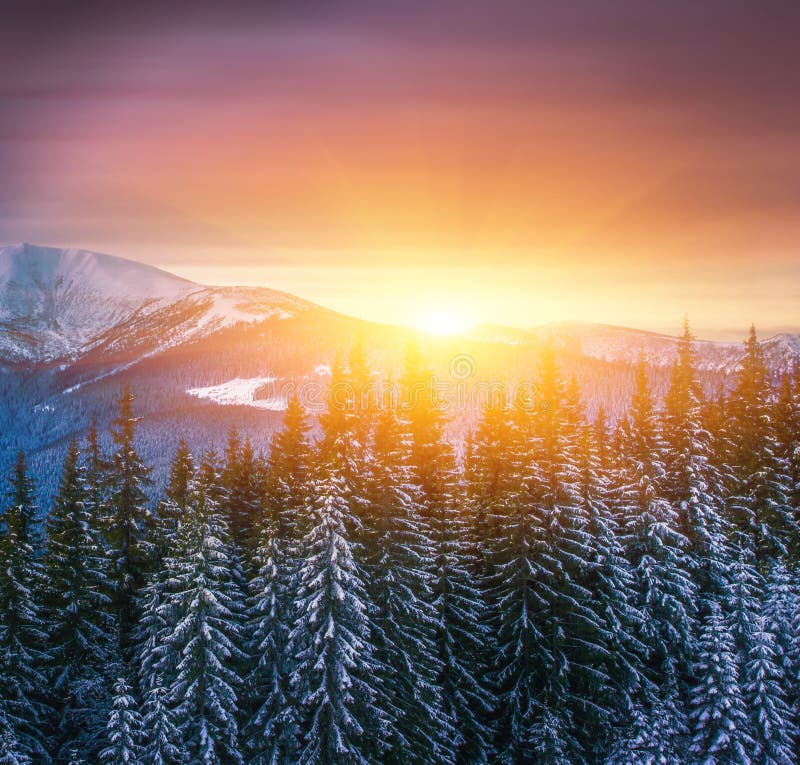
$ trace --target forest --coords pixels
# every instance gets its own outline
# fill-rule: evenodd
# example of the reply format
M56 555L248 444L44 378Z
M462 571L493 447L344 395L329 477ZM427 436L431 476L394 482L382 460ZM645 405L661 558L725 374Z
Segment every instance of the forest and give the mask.
M655 398L642 360L626 417L586 416L576 382L564 376L551 349L542 354L533 402L490 401L459 450L445 437L449 413L437 407L424 370L411 354L397 405L380 406L360 395L370 384L368 365L357 355L333 373L350 395L332 398L317 424L294 398L266 455L231 431L225 451L192 454L183 441L174 455L167 489L154 499L149 468L137 452L135 395L124 388L108 449L93 425L69 446L52 507L39 508L24 453L17 458L0 518L0 764L185 765L439 765L787 765L800 759L800 375L771 379L753 329L734 382L718 395L702 390L689 324L685 325L663 402Z

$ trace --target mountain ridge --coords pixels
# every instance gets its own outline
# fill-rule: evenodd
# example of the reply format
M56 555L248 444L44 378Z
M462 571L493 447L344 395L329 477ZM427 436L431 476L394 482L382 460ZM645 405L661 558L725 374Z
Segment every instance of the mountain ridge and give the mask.
M69 366L90 358L105 368L111 360L122 369L177 346L196 341L236 325L291 318L305 312L335 315L332 311L300 297L267 287L203 285L154 266L122 257L80 249L20 243L0 247L0 361L8 364ZM499 345L539 346L548 342L558 349L604 361L634 363L642 354L652 366L668 366L674 357L677 339L673 335L630 327L579 321L558 321L526 328L489 324L479 325L463 335L463 339ZM742 355L742 342L696 339L699 367L729 374L735 370ZM761 341L769 367L776 374L790 371L800 364L800 334L780 333ZM345 317L361 327L379 326L354 317ZM413 335L415 330L387 325L393 330ZM102 374L113 372L113 365Z
M60 248L22 243L0 247L0 359L10 363L24 364L69 363L126 334L134 338L148 322L157 324L166 314L189 316L183 333L171 333L181 340L237 323L289 315L292 311L316 308L314 304L283 292L264 287L216 287L199 284L154 266L112 255L74 248Z

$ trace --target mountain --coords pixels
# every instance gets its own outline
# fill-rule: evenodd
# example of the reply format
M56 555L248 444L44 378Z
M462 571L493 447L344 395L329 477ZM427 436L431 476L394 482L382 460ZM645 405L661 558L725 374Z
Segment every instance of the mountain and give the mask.
M550 343L557 349L611 362L635 363L641 355L652 367L670 367L675 357L678 337L644 330L592 323L563 321L550 323L533 329L521 329L490 325L476 327L471 333L474 338L497 343L532 345ZM700 370L734 374L742 356L742 343L698 340L694 343ZM780 333L761 342L767 365L776 375L791 372L800 361L800 334Z
M528 329L486 325L458 337L435 337L407 328L373 323L343 315L283 292L258 287L215 287L195 283L153 267L116 257L80 250L17 244L0 249L0 471L10 463L19 448L27 452L45 498L56 488L60 458L70 438L82 436L93 417L105 433L113 418L121 384L129 383L137 396L137 409L142 417L139 435L143 455L156 467L156 486L162 479L175 442L183 435L196 450L224 442L227 430L234 425L259 448L265 450L290 395L296 392L312 413L322 410L333 365L346 362L355 343L362 347L378 381L388 384L401 376L409 347L416 347L448 396L442 403L452 411L451 435L457 441L473 422L495 384L535 391L540 353L545 344L555 348L563 375L577 378L590 415L602 404L613 419L626 409L633 381L633 364L643 354L657 395L665 393L677 339L672 336L606 325L564 322ZM711 392L730 385L743 350L742 343L697 342L702 384ZM766 360L775 377L800 363L800 335L777 335L763 342Z
M81 250L19 244L0 247L0 359L10 363L41 364L56 362L74 363L89 353L147 355L235 324L260 321L275 317L288 317L295 312L318 307L291 295L264 288L230 287L211 287L200 285L157 268L118 257Z

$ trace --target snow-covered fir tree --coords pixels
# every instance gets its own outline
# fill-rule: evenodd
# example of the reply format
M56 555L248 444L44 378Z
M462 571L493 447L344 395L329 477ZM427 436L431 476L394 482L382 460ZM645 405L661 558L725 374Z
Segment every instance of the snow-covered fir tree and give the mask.
M491 692L482 663L482 648L491 637L482 613L481 583L474 580L476 566L469 533L470 524L464 487L460 483L452 448L444 436L444 414L438 401L431 376L420 367L416 352L409 353L402 402L411 437L410 474L412 482L419 488L420 514L427 524L435 556L430 572L434 607L437 621L436 642L440 671L438 680L443 702L443 712L454 732L453 743L458 761L483 764L489 756L491 743L489 732L483 721L492 708Z
M686 729L685 689L682 685L691 665L696 627L697 586L691 576L691 564L687 553L688 541L680 531L678 517L673 506L661 493L665 480L663 456L665 448L660 432L644 363L640 360L637 369L636 388L631 407L631 418L626 431L627 445L621 457L615 500L624 521L623 540L636 584L636 607L641 615L639 639L646 649L641 668L643 680L634 715L634 727L629 735L633 740L642 739L642 731L637 726L654 724L655 715L661 716L659 727L676 735ZM652 751L641 756L650 756L660 744L652 740Z
M581 722L589 726L594 710L585 706L587 692L599 682L605 682L600 617L591 605L591 593L586 587L586 561L591 557L584 503L581 496L575 444L580 416L575 391L567 398L550 348L543 355L537 391L538 404L530 420L522 494L507 518L497 518L498 538L496 542L497 602L502 616L498 671L501 691L499 741L503 743L500 761L581 762L584 757ZM579 706L582 719L574 717Z
M156 677L150 687L145 693L141 712L142 728L141 753L138 760L144 765L179 765L184 762L184 751L181 747L181 735L175 724L175 716L168 699L168 691L163 685L160 677Z
M602 447L606 440L605 423L602 413L594 426L582 425L578 437L578 455L577 460L580 494L587 523L590 551L586 559L587 575L584 585L592 594L593 607L597 615L602 651L603 681L594 694L593 726L590 735L594 750L598 752L608 748L628 722L636 692L642 686L641 659L647 651L640 639L641 614L635 600L636 587L632 569L625 555L618 519L612 510L608 501L610 476L608 466L604 465Z
M230 433L225 455L225 466L222 472L222 485L226 492L224 505L228 518L232 539L239 549L251 551L255 541L258 522L263 510L263 487L258 462L248 437L242 443L235 430Z
M131 688L126 680L120 676L115 682L113 688L113 705L107 720L106 733L107 745L100 754L99 762L103 765L137 765L141 762L139 755L141 748L142 729L141 720Z
M790 711L792 722L797 726L800 707L800 592L791 572L783 562L779 561L770 569L764 590L762 610L766 628L774 638L775 659L782 679L782 689Z
M174 627L178 616L167 597L174 589L174 581L169 578L170 569L166 564L168 557L173 559L184 543L184 529L188 526L193 510L192 500L194 495L196 473L193 457L185 441L181 440L173 457L164 498L159 504L156 516L152 519L149 535L157 566L137 596L137 622L133 637L139 688L145 694L165 677L172 677L178 661L177 653L168 651L163 639L167 630Z
M238 590L238 563L233 553L226 522L215 498L219 476L208 458L201 467L198 478L192 485L190 511L181 530L179 547L165 561L167 590L159 607L167 622L158 640L159 658L154 664L155 671L163 673L170 707L174 710L174 723L180 733L180 748L190 759L210 765L236 765L243 761L238 741L237 694L241 679L235 670L237 663L243 661L242 593Z
M114 605L117 616L120 646L124 660L129 658L135 621L135 598L153 561L153 551L145 532L152 522L146 490L150 483L149 470L144 464L135 447L135 430L139 419L133 413L134 395L126 385L118 401L119 413L113 424L112 433L115 448L109 464L106 478L108 507L107 538L113 567L112 574L114 585Z
M679 340L677 356L672 369L670 387L665 397L663 419L665 477L664 496L672 503L678 522L678 528L688 541L688 554L694 580L708 597L716 597L725 588L730 558L728 543L728 525L724 516L724 503L721 477L713 464L711 434L703 427L701 402L702 396L697 375L694 337L685 318L682 335Z
M750 720L750 734L753 740L753 752L749 759L756 765L786 765L793 762L795 754L794 745L798 732L793 722L791 713L786 701L783 686L787 679L783 675L776 650L774 636L768 631L766 619L759 614L755 619L749 641L749 649L743 672L743 695Z
M749 723L741 683L740 667L735 638L718 603L711 601L701 630L694 674L699 679L691 693L691 743L689 747L690 762L700 765L750 765L754 744L749 732Z
M788 498L794 524L800 524L800 370L795 370L794 375L786 374L782 377L780 391L773 412L773 417L776 424L777 451L776 456L780 464L784 465L789 479ZM800 559L800 534L791 534L788 545L788 556L793 561Z
M158 505L157 512L150 522L151 531L149 541L151 545L157 573L165 556L169 553L180 534L180 530L189 511L192 481L195 475L194 460L188 445L184 439L180 439L171 463L169 477L163 498Z
M350 508L342 466L335 462L327 465L312 485L311 527L302 542L303 562L299 572L295 624L290 637L290 651L296 662L292 675L292 692L298 704L301 746L297 762L306 765L360 765L376 761L384 748L385 722L375 706L376 694L373 685L375 666L369 639L365 582L355 560L352 541L348 533ZM342 454L341 448L333 448L332 454Z
M761 346L757 340L755 328L751 327L736 385L728 407L729 417L726 424L728 449L726 473L729 477L731 495L729 503L731 517L741 535L749 541L759 564L784 555L798 533L798 524L792 504L791 466L787 461L787 455L781 454L772 401L773 396Z
M365 521L366 565L367 590L372 607L370 611L371 641L375 651L377 704L388 721L387 750L382 757L382 762L403 764L453 761L452 731L442 713L442 702L437 680L441 668L436 653L436 612L431 602L432 569L434 552L427 523L419 512L419 490L412 482L409 462L411 439L406 426L394 408L386 406L377 416L371 454L368 488L369 509Z
M244 730L248 752L254 763L276 764L295 758L299 744L298 709L293 699L289 681L294 663L289 650L289 639L294 619L293 596L297 589L299 557L298 540L299 526L307 504L312 457L308 434L308 417L296 396L289 400L282 429L276 434L272 442L265 480L265 508L256 526L256 542L253 560L255 573L249 584L248 614L250 627L249 643L254 665L247 679L247 693L253 710Z
M24 750L16 734L16 728L1 709L0 711L0 765L32 765L32 760Z
M470 524L471 547L470 551L475 563L473 580L478 586L481 598L480 611L486 634L479 659L485 675L492 679L484 685L496 690L493 674L497 652L497 639L502 618L494 596L494 544L497 530L510 509L518 504L521 490L524 456L522 427L518 410L509 406L507 396L499 395L489 400L467 442L464 468ZM487 735L495 736L496 711L492 710L489 714L481 713L481 722L487 729ZM493 699L495 708L499 699Z
M77 441L69 444L58 494L46 523L47 539L43 558L48 656L46 671L53 694L55 721L52 739L59 762L73 753L89 758L96 756L110 707L110 668L117 662L116 623L111 608L110 564L103 545L103 519L92 504Z
M42 569L37 556L38 536L33 483L29 477L24 454L20 452L12 472L6 508L0 517L0 710L9 740L14 739L14 752L43 763L48 761L45 738L50 710L45 706L46 682L43 672L47 659L46 650L47 638L41 604Z

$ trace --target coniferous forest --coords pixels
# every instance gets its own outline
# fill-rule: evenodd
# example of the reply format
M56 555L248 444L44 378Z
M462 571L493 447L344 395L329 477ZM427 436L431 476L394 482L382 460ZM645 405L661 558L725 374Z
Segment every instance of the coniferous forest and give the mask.
M69 445L53 507L39 508L22 453L12 473L0 523L0 764L131 765L341 764L742 765L785 765L800 761L800 377L771 380L753 331L736 379L723 394L706 395L699 387L691 335L687 327L678 347L668 394L656 402L641 361L627 418L585 417L576 382L563 378L552 351L543 354L533 407L499 399L486 408L461 450L446 440L447 417L424 386L425 370L411 357L397 406L368 406L360 393L370 377L362 358L335 372L351 393L314 422L295 398L266 456L232 433L223 452L192 453L180 442L164 495L154 498L149 470L137 453L135 395L124 389L108 450L94 427Z

